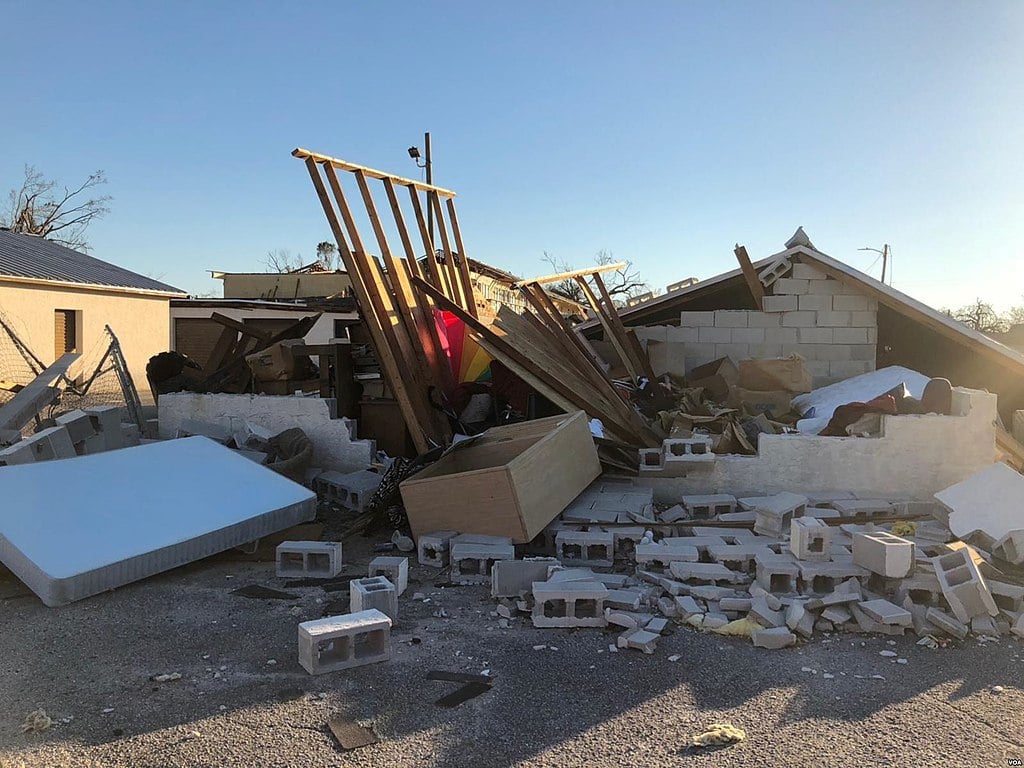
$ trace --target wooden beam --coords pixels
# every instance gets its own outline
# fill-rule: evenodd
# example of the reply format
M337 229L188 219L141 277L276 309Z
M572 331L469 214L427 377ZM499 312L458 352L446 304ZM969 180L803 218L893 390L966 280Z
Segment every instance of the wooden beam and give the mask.
M512 287L517 288L531 284L541 285L598 274L604 272L623 269L628 266L626 262L620 262L612 264L601 265L583 269L531 278L514 283Z
M462 238L455 206L454 200L450 198L446 200L446 205L458 255L458 267L467 301L467 310L475 317L479 317L475 297L475 293L470 272L468 258Z
M434 256L435 250L432 235L428 228L418 193L415 189L409 189L411 202L426 255L425 262L425 269L427 280L440 290L450 297L452 293L451 287L448 283L447 274L441 269Z
M635 336L630 334L626 329L618 313L613 300L600 274L592 274L592 278L600 293L610 323L619 337L621 345L626 349L632 361L634 369L651 381L655 379L648 359L638 342Z
M427 193L428 203L434 211L434 220L439 232L445 257L444 267L448 276L449 283L452 287L452 298L464 308L468 308L468 301L460 281L458 270L455 264L455 259L444 218L439 197L433 193Z
M734 249L734 253L738 261L745 281L753 299L757 310L763 310L763 301L765 294L764 288L747 252L745 246L737 244Z
M54 381L65 375L71 367L81 356L77 353L70 352L65 354L14 395L12 399L0 407L0 430L21 430L43 408L52 402L58 390L50 386Z
M217 312L211 314L211 319L225 327L247 336L250 336L264 342L268 340L272 337L272 333L252 326L248 326L241 322Z
M311 159L320 164L328 164L332 167L337 169L351 172L360 171L369 177L377 179L389 179L395 184L422 191L433 191L445 198L456 197L456 192L374 169L352 163L336 158L312 152L302 148L297 148L290 153L295 157L304 160Z
M604 330L606 338L613 346L620 359L632 378L637 381L643 374L641 369L635 365L631 354L631 350L627 350L627 342L621 337L613 326L611 319L606 313L599 300L583 276L578 276L574 278L580 286L591 307L597 316Z

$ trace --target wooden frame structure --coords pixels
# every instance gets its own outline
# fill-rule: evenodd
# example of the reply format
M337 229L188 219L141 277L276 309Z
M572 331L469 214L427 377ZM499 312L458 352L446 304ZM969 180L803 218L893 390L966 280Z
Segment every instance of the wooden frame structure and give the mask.
M451 441L451 430L438 401L453 387L453 376L436 323L433 298L412 286L419 279L470 318L477 319L478 312L466 254L454 202L454 192L298 148L291 153L304 162L333 233L378 358L384 380L397 401L417 451L423 452ZM352 175L380 257L369 254L353 213L353 208L339 178L339 171ZM400 242L401 252L393 251L375 200L382 189ZM399 198L399 187L406 188L415 223L415 231L408 228ZM424 211L431 210L442 248L437 252ZM417 252L426 253L421 267ZM414 244L417 234L423 250Z

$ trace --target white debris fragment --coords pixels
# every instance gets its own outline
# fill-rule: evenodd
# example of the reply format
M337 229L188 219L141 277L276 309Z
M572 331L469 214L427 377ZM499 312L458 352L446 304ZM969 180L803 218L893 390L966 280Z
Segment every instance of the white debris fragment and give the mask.
M823 673L822 676L823 679L834 679L836 675L829 673Z
M265 663L269 666L273 666L277 664L277 660L275 659L270 659Z
M668 661L670 662L674 662L678 661L681 657L681 655L677 654L673 654L668 657Z
M907 664L909 661L905 658L897 658L896 661L897 664Z
M178 671L173 673L167 673L154 675L150 679L155 682L168 682L180 680L182 676Z
M992 693L997 695L1002 694L1005 690L1003 686L999 685L996 685L991 688Z
M545 650L548 646L544 644L540 644L538 645L534 645L533 648L534 651L538 651Z
M879 652L879 655L887 658L896 657L897 653L893 651L889 650L884 650Z

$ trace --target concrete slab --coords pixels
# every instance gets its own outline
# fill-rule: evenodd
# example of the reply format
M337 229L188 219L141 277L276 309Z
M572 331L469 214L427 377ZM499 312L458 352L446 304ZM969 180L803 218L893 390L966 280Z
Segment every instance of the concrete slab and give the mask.
M980 531L995 541L999 541L1015 530L1024 529L1024 476L1002 463L995 463L975 473L966 479L935 494L935 498L950 511L948 524L951 532L958 538L965 539L975 532Z
M198 560L314 518L317 502L314 493L204 437L193 437L149 444L65 460L5 467L0 474L0 560L50 606L63 605ZM75 488L76 504L54 504L54 489ZM181 494L162 490L180 485L189 492L185 503Z

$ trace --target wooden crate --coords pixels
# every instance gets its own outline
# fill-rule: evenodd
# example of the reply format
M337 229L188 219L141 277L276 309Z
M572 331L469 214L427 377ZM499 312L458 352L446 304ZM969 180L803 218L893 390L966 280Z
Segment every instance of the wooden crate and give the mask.
M443 530L511 537L517 543L529 542L600 474L600 465L585 413L579 412L494 428L472 441L458 444L437 462L399 486L414 537Z

